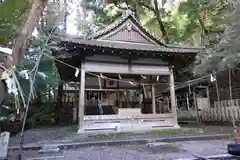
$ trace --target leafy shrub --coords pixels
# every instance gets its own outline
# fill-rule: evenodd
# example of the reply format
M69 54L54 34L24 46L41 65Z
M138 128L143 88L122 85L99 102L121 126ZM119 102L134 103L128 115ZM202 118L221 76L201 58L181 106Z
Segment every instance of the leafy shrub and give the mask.
M54 108L55 106L51 103L42 103L40 106L32 108L27 120L27 124L33 128L37 126L44 126L51 125L55 124L55 119Z

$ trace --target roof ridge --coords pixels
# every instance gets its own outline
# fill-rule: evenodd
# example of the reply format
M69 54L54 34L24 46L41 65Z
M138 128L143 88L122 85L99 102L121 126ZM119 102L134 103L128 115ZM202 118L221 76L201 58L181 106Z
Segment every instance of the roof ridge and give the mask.
M101 29L97 31L93 34L91 36L90 35L88 39L92 39L96 38L102 34L104 34L104 33L109 31L110 30L116 28L113 26L117 26L123 22L127 19L129 15L126 15L122 14L122 15L111 23L107 25Z
M166 47L171 48L179 48L192 49L203 49L206 47L202 46L196 46L184 45L180 45L170 44L166 44Z

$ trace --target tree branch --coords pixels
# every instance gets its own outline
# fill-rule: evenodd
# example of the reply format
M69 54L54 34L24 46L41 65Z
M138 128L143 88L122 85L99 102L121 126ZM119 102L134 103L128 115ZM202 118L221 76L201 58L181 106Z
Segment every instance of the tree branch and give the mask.
M165 42L165 43L169 43L169 39L167 33L167 32L161 18L160 13L158 6L158 1L156 0L154 0L154 7L151 6L147 4L142 1L139 2L139 6L140 5L148 9L153 12L156 16L157 21L159 25L159 28L163 36L163 38Z
M120 5L114 5L118 8L124 10L128 9L127 8L119 6Z
M199 14L198 13L197 17L200 25L203 30L204 33L207 37L209 33L209 32L207 28L206 28L204 23Z
M140 0L139 5L140 5L150 10L155 13L155 9L152 7L148 5L141 1Z

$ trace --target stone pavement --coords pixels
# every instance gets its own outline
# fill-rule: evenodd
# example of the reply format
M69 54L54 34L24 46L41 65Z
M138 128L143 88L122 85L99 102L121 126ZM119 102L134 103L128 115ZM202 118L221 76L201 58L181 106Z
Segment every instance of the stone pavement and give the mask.
M163 145L157 145L151 148L148 144L136 145L130 144L126 145L114 146L96 146L86 147L67 149L63 149L60 153L52 154L53 155L45 154L39 154L35 151L32 150L24 151L23 158L25 160L32 160L36 159L40 160L45 158L47 160L59 159L60 160L163 160L161 159L168 160L177 160L189 158L194 158L194 155L202 156L223 155L227 155L227 144L232 143L228 140L210 140L206 141L195 141L181 142L167 143ZM8 160L16 160L17 151L10 151L9 154ZM233 160L235 158L230 158Z
M24 140L24 144L33 144L45 142L47 143L61 140L61 142L69 142L69 140L66 140L66 136L72 134L76 134L77 130L77 127L75 126L69 126L67 127L59 127L45 128L33 129L25 131L24 136L25 134ZM233 130L231 126L210 126L206 125L208 126L197 126L198 127L201 127L204 133L200 134L203 135L203 134L207 135L212 134L210 135L221 134L231 134L233 133L232 129ZM17 135L10 138L9 146L18 146L19 144L20 138L20 134ZM196 127L196 126L196 125L184 125L180 127ZM132 137L126 136L121 138L125 139L134 138L136 138L137 137ZM159 138L159 136L155 135L147 138Z

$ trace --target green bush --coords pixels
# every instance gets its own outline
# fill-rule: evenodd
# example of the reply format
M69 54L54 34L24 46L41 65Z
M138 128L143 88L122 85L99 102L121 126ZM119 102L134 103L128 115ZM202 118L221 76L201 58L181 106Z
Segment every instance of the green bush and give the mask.
M55 119L54 108L55 106L51 103L44 103L37 107L34 107L33 111L32 111L31 115L28 116L27 124L31 126L31 128L35 128L37 126L46 126L55 124Z

